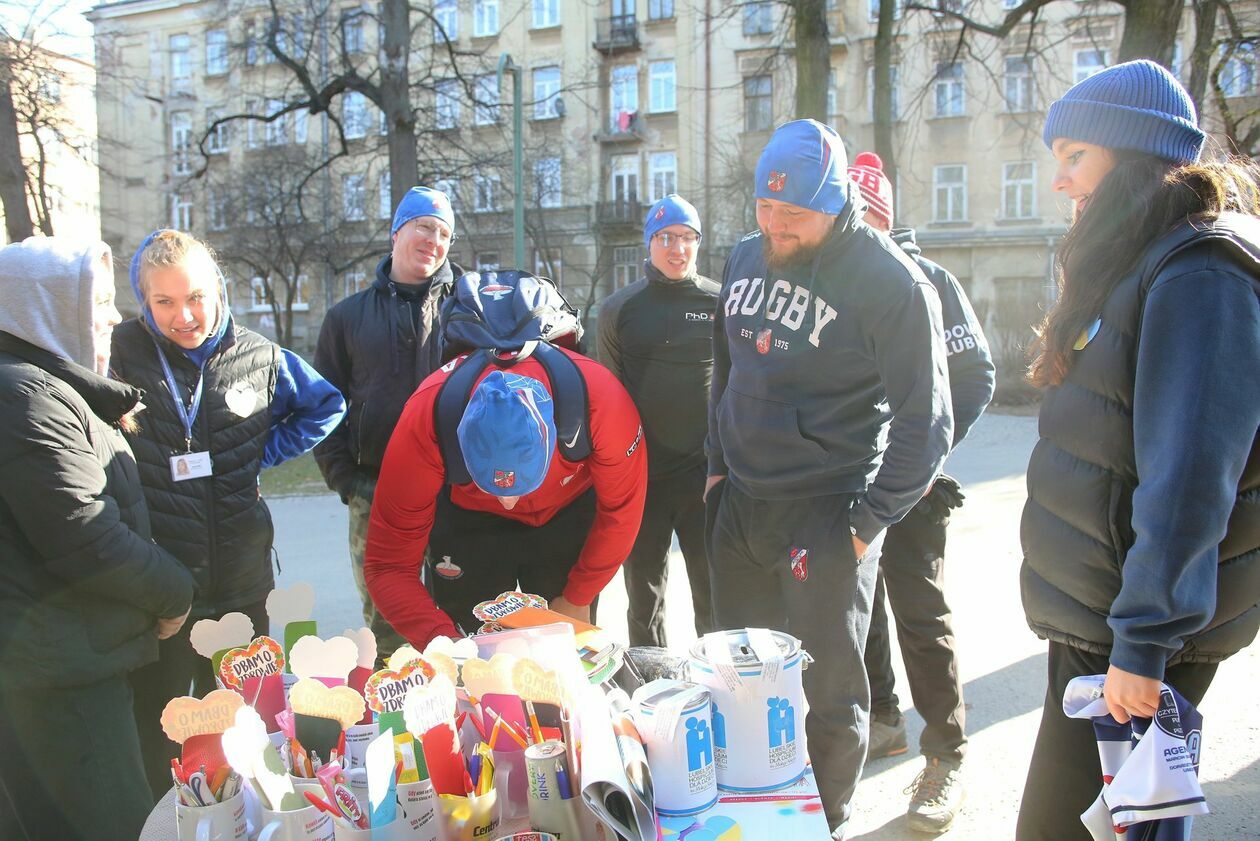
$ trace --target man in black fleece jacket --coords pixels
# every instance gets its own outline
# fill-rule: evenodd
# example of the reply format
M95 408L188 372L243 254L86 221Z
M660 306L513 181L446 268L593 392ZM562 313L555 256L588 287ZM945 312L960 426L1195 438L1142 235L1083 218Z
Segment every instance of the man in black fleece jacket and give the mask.
M869 693L863 658L883 532L920 500L941 468L953 433L939 299L919 269L895 245L866 226L850 198L844 147L834 130L810 119L781 125L761 155L754 178L759 230L736 245L725 267L715 326L715 367L710 401L708 498L715 520L709 546L716 619L722 628L758 627L784 630L799 638L816 662L804 674L809 752L833 838L843 839L866 752Z
M872 698L868 757L872 759L906 752L908 745L895 687L887 613L884 606L885 588L897 624L898 638L914 703L926 723L919 744L927 764L913 786L907 817L912 829L940 833L950 827L964 799L960 771L966 748L965 709L950 608L944 594L946 530L951 509L960 505L963 498L957 482L944 474L935 481L928 495L888 532L883 548L865 657ZM995 387L994 368L983 332L963 289L946 269L923 257L912 228L893 230L893 191L877 154L860 153L848 171L866 203L865 222L887 235L919 266L936 290L941 300L954 421L953 447L958 444L989 403Z
M702 226L695 208L682 197L672 193L651 205L645 218L644 241L649 254L644 277L614 293L601 303L598 324L599 359L626 387L639 410L648 446L649 482L643 518L633 550L623 566L629 602L627 618L631 646L666 646L664 602L671 537L677 532L690 584L697 635L712 631L712 611L704 533L705 438L707 429L707 408L713 363L712 335L718 283L697 274L696 265Z

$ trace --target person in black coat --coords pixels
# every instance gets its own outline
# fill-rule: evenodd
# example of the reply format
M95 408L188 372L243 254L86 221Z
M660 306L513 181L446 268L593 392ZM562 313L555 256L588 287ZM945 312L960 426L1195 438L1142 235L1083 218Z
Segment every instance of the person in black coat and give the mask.
M140 398L138 389L106 378L112 329L118 322L109 249L103 242L83 245L56 238L33 238L0 249L0 837L7 839L135 839L154 803L144 777L127 673L157 658L158 640L175 634L184 623L193 597L193 580L184 567L150 540L149 519L135 461L121 431Z

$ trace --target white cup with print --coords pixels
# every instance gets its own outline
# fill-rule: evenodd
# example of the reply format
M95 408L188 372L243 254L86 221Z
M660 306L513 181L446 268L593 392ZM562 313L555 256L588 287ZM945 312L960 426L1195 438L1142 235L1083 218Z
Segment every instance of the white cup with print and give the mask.
M300 809L279 812L266 809L262 810L262 826L257 841L334 841L334 822L330 814L311 805Z
M176 802L176 814L177 836L180 841L246 841L248 834L245 799L242 791L222 802L204 806L191 806Z

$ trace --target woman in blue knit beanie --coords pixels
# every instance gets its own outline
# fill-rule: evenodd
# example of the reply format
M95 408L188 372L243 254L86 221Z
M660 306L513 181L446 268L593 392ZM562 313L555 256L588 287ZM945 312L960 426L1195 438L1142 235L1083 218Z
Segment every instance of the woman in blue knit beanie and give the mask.
M1048 691L1017 824L1018 841L1110 838L1118 802L1150 820L1155 805L1179 804L1158 814L1173 820L1207 811L1189 765L1148 770L1145 789L1123 786L1119 776L1099 798L1103 772L1090 719L1068 718L1063 711L1066 684L1078 676L1099 675L1107 712L1118 722L1151 717L1168 726L1177 707L1169 686L1192 705L1201 702L1220 661L1252 642L1260 625L1260 263L1259 170L1249 160L1200 161L1205 139L1189 96L1167 69L1148 61L1133 61L1107 69L1078 83L1049 108L1043 138L1058 163L1052 187L1073 200L1073 221L1055 256L1060 292L1032 347L1031 381L1045 389L1022 523L1021 593L1030 628L1049 641ZM1186 734L1195 767L1198 763L1199 734Z

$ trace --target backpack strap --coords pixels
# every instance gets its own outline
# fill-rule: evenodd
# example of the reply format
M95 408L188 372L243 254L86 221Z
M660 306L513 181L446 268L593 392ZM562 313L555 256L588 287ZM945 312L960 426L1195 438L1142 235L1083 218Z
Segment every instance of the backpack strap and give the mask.
M492 365L505 369L510 368L522 359L532 355L541 363L550 383L558 450L567 461L578 462L590 457L593 448L589 427L589 397L586 384L576 363L562 351L544 342L527 343L523 352L508 358L500 358L493 350L483 349L469 354L452 372L443 384L435 401L435 420L437 436L445 468L446 482L457 486L473 481L464 461L458 435L458 427L472 392L484 371Z

